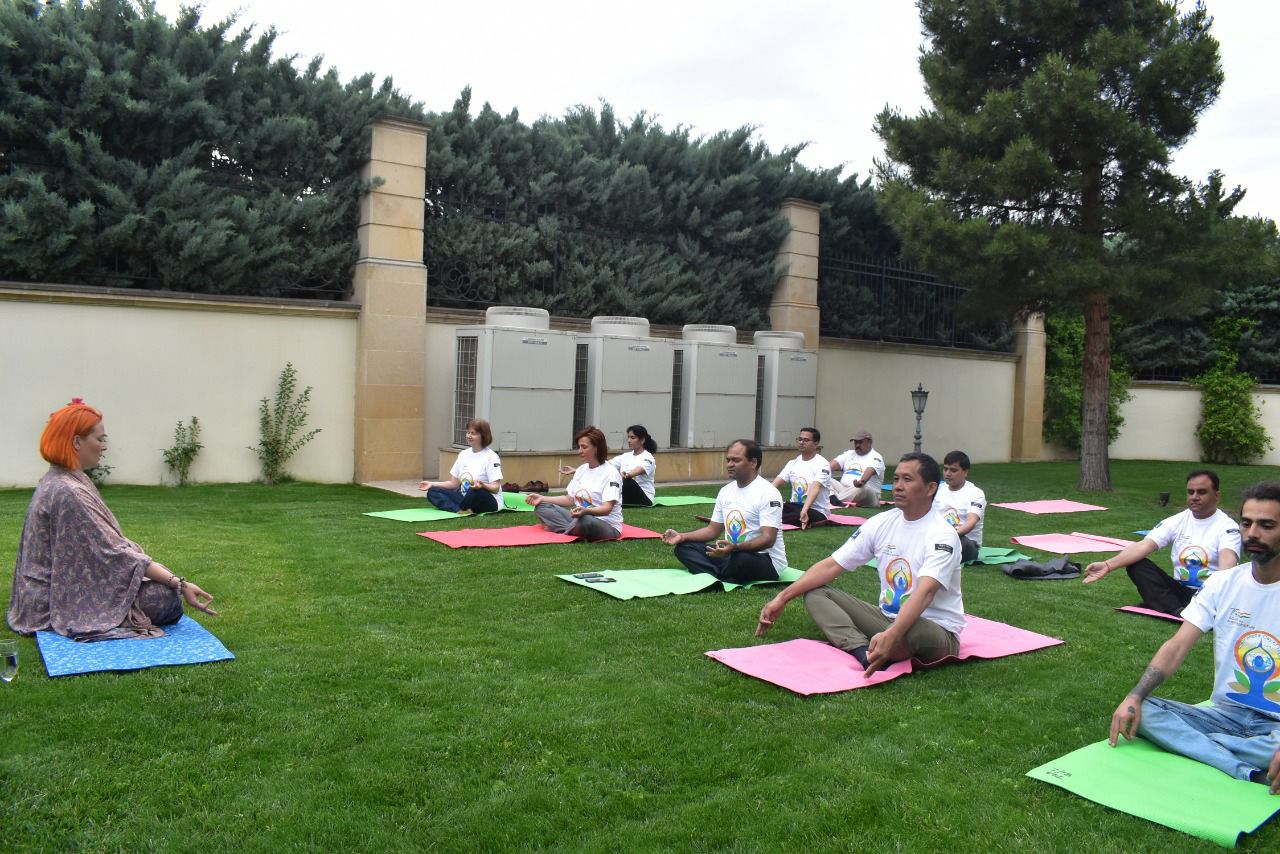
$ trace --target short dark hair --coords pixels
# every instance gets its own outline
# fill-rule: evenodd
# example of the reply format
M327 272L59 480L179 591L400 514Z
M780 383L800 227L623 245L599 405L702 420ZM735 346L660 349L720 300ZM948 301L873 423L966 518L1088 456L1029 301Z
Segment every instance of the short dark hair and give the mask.
M763 462L763 452L759 443L752 439L737 439L730 443L729 448L734 444L738 444L743 446L746 458L755 462L758 468L762 466Z
M971 460L965 452L958 450L954 450L946 454L943 461L944 465L957 465L967 472L971 467Z
M491 427L488 421L483 419L471 419L467 425L467 429L479 433L482 440L482 445L487 448L492 445L492 432Z
M941 469L936 460L928 454L920 452L911 452L900 456L899 463L911 461L919 462L920 474L926 483L937 483L941 478Z
M656 442L643 425L635 424L627 427L627 432L633 434L642 441L644 449L651 454L658 450L658 446Z
M1220 491L1220 480L1219 476L1215 471L1207 469L1198 469L1191 472L1187 475L1186 482L1198 477L1203 476L1209 478L1215 491Z
M815 427L803 427L798 431L799 433L808 432L812 434L814 444L817 444L821 442L821 432Z
M1244 490L1242 496L1242 502L1251 500L1280 502L1280 480L1268 480L1251 485Z
M576 447L579 440L585 437L596 450L597 458L597 463L604 463L608 457L608 450L606 437L601 430L594 426L588 425L577 432L574 436L574 446Z

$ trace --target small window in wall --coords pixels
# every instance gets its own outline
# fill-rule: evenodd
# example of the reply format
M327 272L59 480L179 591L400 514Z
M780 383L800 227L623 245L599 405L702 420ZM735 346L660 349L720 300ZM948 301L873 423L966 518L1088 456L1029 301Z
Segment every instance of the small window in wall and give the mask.
M478 348L478 336L457 336L456 341L456 367L454 396L453 445L466 446L466 428L468 423L475 418Z
M672 400L669 447L681 447L680 425L682 418L683 350L676 349L673 354Z
M588 345L584 343L577 343L576 348L573 405L573 424L575 433L586 426L586 415L588 386L587 374L588 360Z

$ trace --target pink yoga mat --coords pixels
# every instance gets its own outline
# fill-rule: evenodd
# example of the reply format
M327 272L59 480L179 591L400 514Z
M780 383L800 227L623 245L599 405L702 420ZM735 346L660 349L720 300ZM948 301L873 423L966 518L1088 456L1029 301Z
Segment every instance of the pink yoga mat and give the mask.
M1077 532L1069 534L1060 534L1056 533L1018 536L1010 539L1013 543L1053 553L1066 554L1085 552L1119 552L1133 541Z
M863 524L868 520L865 517L836 514L832 513L826 517L829 523L844 526L859 526ZM798 525L785 524L781 527L783 531L790 531L801 530Z
M1116 609L1116 610L1140 615L1144 615L1178 623L1184 622L1183 618L1157 610L1145 608L1140 606L1124 606Z
M573 542L579 538L568 535L551 532L538 523L533 525L498 528L479 528L439 532L419 532L418 536L437 541L451 548L481 547L526 546L544 544L559 544ZM654 531L623 524L621 539L636 539L657 538L661 535Z
M1101 506L1086 504L1070 500L1060 499L1023 502L997 503L990 505L1020 511L1032 514L1066 513L1088 511L1102 511L1108 509Z
M913 670L913 661L901 661L866 678L860 664L850 655L821 642L804 638L780 643L709 651L706 655L741 673L775 684L799 694L806 695L847 691L887 682ZM983 618L966 615L968 624L960 636L960 649L957 656L940 661L929 667L958 659L975 658L997 658L1063 644L1061 640Z

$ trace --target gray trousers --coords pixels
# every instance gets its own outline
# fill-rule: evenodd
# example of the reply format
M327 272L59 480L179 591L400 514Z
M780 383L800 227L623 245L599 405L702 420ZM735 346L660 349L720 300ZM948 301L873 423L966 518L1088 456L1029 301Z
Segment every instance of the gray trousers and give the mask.
M620 531L614 529L600 517L587 515L576 518L571 516L568 508L543 501L534 508L535 515L548 530L579 537L589 541L613 540L620 538Z
M833 492L834 496L844 503L860 507L879 507L881 499L881 489L869 486L857 487L852 485L844 486L837 484Z
M871 637L889 628L893 622L877 606L863 601L833 587L824 586L805 593L804 603L808 612L824 633L831 644L847 652L868 644ZM904 641L910 649L910 657L929 663L958 653L959 646L958 637L921 616L908 631Z

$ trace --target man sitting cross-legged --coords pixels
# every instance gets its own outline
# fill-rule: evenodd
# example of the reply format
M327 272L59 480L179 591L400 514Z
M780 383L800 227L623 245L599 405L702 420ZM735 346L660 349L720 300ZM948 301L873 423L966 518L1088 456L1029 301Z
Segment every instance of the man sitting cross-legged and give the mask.
M787 463L773 482L774 487L780 489L786 484L790 484L791 498L783 505L783 522L803 529L826 524L826 518L830 511L831 481L830 463L818 451L822 436L815 427L801 428L797 437L798 456Z
M1164 749L1208 764L1239 780L1269 781L1272 794L1280 793L1280 695L1275 681L1280 672L1280 480L1257 484L1245 490L1240 526L1251 563L1212 574L1182 612L1184 622L1173 637L1161 646L1137 685L1118 706L1111 721L1109 741L1114 748L1121 733L1130 741L1136 733ZM1175 673L1201 636L1211 630L1214 634L1214 684L1211 707L1194 706L1149 696L1154 689Z
M882 499L881 489L886 468L883 458L872 446L872 434L865 430L859 430L851 437L852 449L841 453L831 461L832 474L839 470L843 473L833 491L836 498L846 505L862 507L879 507Z
M934 501L934 507L956 530L961 542L963 563L977 560L981 549L986 498L985 492L968 480L971 463L966 453L954 449L944 457L942 472L945 486L939 488Z
M1187 509L1162 521L1140 541L1126 547L1117 555L1104 561L1088 564L1083 579L1084 583L1092 583L1104 577L1114 569L1127 566L1129 576L1137 588L1144 607L1175 615L1180 614L1211 573L1236 566L1241 552L1240 526L1218 507L1221 495L1218 475L1209 469L1190 472L1186 481ZM1169 547L1175 575L1171 577L1147 557L1162 547Z
M901 458L893 477L894 510L879 514L862 525L834 554L809 568L803 576L782 591L762 608L756 633L760 637L775 623L790 600L803 594L806 608L831 643L859 659L868 675L893 662L914 657L928 664L959 652L958 636L965 625L961 586L960 542L956 532L932 507L940 472L936 460L923 453L908 453ZM854 570L875 556L882 589L878 606L857 599L829 585L841 572Z
M669 529L662 534L663 543L675 546L675 555L690 572L711 574L723 581L742 583L764 580L777 580L779 571L787 566L783 537L781 531L782 499L778 490L758 474L762 459L762 448L754 440L742 439L732 443L726 450L726 468L732 480L720 490L709 523L701 529L684 533Z

